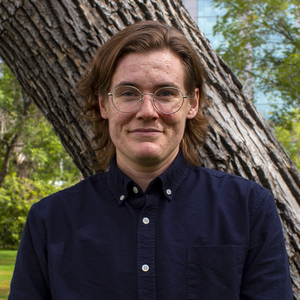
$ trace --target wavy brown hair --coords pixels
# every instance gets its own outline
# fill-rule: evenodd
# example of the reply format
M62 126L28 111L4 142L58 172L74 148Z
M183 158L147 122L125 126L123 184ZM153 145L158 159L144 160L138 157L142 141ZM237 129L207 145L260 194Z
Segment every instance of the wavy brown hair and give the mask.
M89 120L93 121L95 125L95 140L97 140L97 149L93 149L97 152L97 162L95 168L98 170L107 170L111 160L115 153L115 147L109 135L108 120L102 118L100 114L99 99L99 95L103 99L107 100L113 74L117 64L120 58L129 53L145 53L154 51L169 50L181 58L184 69L184 85L186 90L189 95L193 95L196 87L199 89L199 109L195 118L187 120L184 135L180 145L183 154L186 161L193 165L200 165L200 160L198 151L205 141L207 136L207 128L208 122L203 113L203 107L206 103L206 98L204 90L204 74L200 58L185 36L176 29L167 25L152 21L142 21L129 26L116 34L107 42L97 50L93 59L80 79L78 83L78 92L82 95L85 100L85 105L84 109L88 116Z

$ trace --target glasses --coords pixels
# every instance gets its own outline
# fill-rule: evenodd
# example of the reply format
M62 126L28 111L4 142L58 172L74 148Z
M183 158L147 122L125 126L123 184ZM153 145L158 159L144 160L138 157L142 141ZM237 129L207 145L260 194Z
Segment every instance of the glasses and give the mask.
M174 87L163 87L159 89L153 93L144 93L142 94L140 90L132 86L121 86L114 89L112 93L107 94L112 97L112 102L114 106L118 111L126 113L134 112L140 108L143 102L143 95L151 95L153 103L156 109L161 112L165 114L173 114L180 110L183 104L185 98L189 97L183 94L180 90Z

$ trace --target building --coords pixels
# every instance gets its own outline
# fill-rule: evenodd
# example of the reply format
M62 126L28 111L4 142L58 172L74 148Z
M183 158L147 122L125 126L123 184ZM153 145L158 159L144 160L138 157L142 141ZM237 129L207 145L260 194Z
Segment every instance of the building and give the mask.
M198 26L209 40L213 48L216 50L222 40L222 35L213 36L213 26L215 25L217 17L218 16L222 15L222 11L215 8L212 6L213 0L182 0L185 7L189 12Z

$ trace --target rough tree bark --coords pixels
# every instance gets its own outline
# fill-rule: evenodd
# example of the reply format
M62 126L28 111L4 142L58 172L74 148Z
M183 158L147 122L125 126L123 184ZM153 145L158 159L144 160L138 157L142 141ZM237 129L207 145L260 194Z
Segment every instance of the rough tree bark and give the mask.
M183 32L196 47L203 63L207 77L207 94L211 104L205 113L213 119L208 141L199 153L206 167L234 173L258 182L270 190L274 195L283 225L290 264L294 291L294 299L300 299L300 222L300 174L274 136L270 127L244 95L239 81L211 47L208 41L192 20L180 0L124 0L120 1L98 0L14 0L16 1L0 0L0 55L12 70L25 90L50 122L65 147L85 177L94 173L90 163L93 158L93 154L85 150L91 143L94 134L92 126L82 118L74 107L81 105L82 101L75 92L76 82L97 47L109 39L112 35L130 24L140 20L150 19L162 21L173 25Z

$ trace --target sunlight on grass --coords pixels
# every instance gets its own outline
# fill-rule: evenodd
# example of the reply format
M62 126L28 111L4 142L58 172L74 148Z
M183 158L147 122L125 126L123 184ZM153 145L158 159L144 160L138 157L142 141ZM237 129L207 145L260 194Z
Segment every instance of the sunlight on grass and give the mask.
M13 250L0 250L0 300L7 300L10 288L10 283L13 272L16 255L17 251Z

